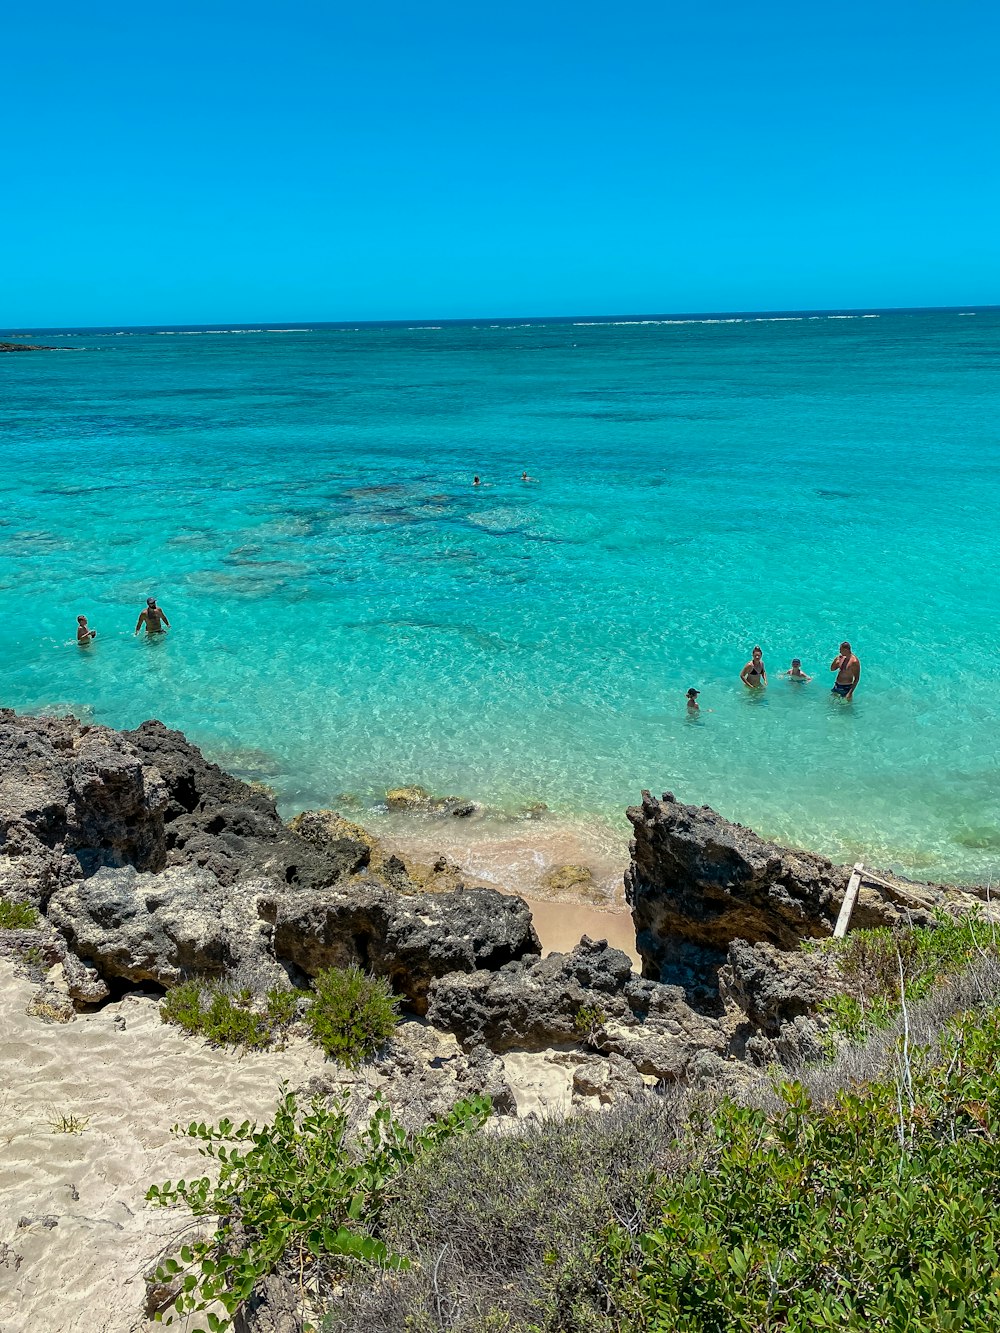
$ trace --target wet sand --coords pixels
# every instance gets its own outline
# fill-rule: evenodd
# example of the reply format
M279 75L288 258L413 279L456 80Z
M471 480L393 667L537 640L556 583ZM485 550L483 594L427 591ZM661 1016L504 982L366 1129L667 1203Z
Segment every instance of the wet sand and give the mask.
M527 902L531 910L534 925L545 954L570 951L585 934L595 941L603 939L630 956L635 972L641 969L641 961L636 949L635 932L631 914L626 910L606 911L584 904L569 902L539 901L528 898Z

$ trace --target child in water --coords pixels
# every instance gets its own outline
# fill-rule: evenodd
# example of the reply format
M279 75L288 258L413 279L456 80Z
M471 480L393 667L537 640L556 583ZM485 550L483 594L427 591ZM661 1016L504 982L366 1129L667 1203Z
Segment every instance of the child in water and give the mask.
M798 681L810 681L812 677L802 671L800 658L795 657L792 661L790 669L780 674L790 679Z

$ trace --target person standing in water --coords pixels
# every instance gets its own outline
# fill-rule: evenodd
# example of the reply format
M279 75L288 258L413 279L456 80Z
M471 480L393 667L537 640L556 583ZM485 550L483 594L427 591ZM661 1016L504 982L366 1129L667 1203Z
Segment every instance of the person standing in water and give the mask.
M96 637L97 631L88 628L87 616L79 615L77 618L77 643L82 646L88 646Z
M813 680L811 676L803 672L801 666L801 662L799 658L793 658L790 669L780 674L790 679L802 682Z
M687 708L689 712L696 712L700 711L698 700L698 696L700 691L693 687L687 690Z
M740 674L741 681L750 688L758 688L767 685L766 669L762 657L762 649L758 646L754 646L751 659L744 667Z
M838 672L832 691L836 696L851 699L860 680L861 668L859 659L854 654L849 642L845 641L840 644L840 651L831 664L830 670Z
M147 598L146 608L139 615L135 630L135 636L139 633L141 628L145 625L146 633L151 634L162 633L164 628L169 626L169 621L162 609L158 607L155 598Z

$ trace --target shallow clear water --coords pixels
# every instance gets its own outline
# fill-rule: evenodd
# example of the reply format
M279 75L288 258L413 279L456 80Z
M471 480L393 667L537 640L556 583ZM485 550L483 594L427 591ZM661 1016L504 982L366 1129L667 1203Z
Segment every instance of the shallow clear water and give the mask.
M367 803L404 780L508 808L539 800L570 820L596 815L624 833L623 810L645 786L709 804L765 833L923 876L987 876L1000 864L997 627L1000 610L1000 314L981 312L789 321L339 329L286 333L46 337L71 352L0 356L0 641L3 703L21 710L66 709L121 727L154 715L184 730L230 767L275 785L287 810L355 794ZM861 655L864 677L852 705L830 698L828 665L844 635ZM158 642L132 638L135 619L148 593L157 594L174 627ZM737 678L754 642L763 645L771 686L752 696ZM801 686L776 678L795 653L817 679ZM100 632L90 651L72 643L78 611ZM702 714L691 721L683 704L688 685L701 688Z

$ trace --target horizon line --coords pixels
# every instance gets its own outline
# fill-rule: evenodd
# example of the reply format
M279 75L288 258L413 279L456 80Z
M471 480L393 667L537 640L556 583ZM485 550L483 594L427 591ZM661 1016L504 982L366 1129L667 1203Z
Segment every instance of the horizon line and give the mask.
M445 317L425 317L331 320L281 319L195 321L172 323L64 325L23 325L0 329L5 336L26 336L49 333L99 333L117 330L135 332L194 329L211 330L218 324L220 333L236 329L258 330L258 326L267 325L261 332L310 332L325 328L459 327L524 324L571 324L582 320L598 324L619 321L707 321L724 319L818 317L834 315L874 315L952 313L974 313L1000 311L1000 303L920 306L815 307L663 312L618 312L603 314L584 312L561 315L528 315Z

